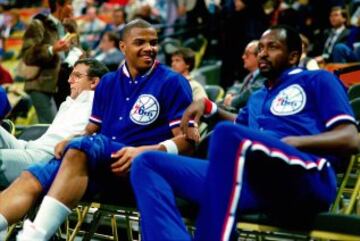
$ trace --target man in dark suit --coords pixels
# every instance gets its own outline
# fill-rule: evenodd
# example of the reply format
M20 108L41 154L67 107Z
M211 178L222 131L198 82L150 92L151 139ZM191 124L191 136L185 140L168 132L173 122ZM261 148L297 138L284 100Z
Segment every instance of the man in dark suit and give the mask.
M236 113L239 108L246 106L247 99L248 99L252 92L262 87L265 79L260 73L258 69L257 53L257 49L258 41L254 40L249 43L246 47L242 56L244 64L244 68L250 72L244 79L242 83L236 83L231 87L228 90L224 99L223 103L225 107L232 107L236 109Z
M339 7L332 7L329 18L332 28L325 30L324 35L325 42L322 45L323 47L323 51L321 56L316 57L316 59L319 63L326 62L335 62L334 55L334 50L336 49L336 45L342 43L346 43L347 40L350 33L350 30L346 26L347 18L347 14L346 10Z
M25 33L24 38L24 42L21 51L21 56L26 64L40 67L40 71L34 79L27 80L25 84L25 90L30 96L37 113L38 117L40 123L51 123L57 111L53 96L56 91L56 87L61 61L61 55L64 56L63 52L68 50L70 46L70 40L60 40L65 34L62 22L64 19L72 16L72 0L49 0L49 4L51 12L49 15L39 14L32 20Z

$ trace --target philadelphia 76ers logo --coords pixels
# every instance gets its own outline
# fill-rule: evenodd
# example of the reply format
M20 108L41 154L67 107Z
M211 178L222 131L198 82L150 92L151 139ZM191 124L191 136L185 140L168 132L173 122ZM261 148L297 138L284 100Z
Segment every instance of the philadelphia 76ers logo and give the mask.
M130 119L135 123L141 125L147 125L153 123L157 118L160 112L160 106L157 100L153 95L148 94L144 94L139 96L132 108L130 112Z
M294 84L284 89L278 93L278 94L272 102L270 111L275 115L282 116L292 115L297 113L301 111L304 107L306 103L306 96L305 92L300 85L296 84Z

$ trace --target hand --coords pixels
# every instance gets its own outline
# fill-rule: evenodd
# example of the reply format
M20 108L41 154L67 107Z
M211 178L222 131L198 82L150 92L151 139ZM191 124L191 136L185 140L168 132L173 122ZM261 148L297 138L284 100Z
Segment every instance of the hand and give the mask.
M71 41L63 40L59 40L53 44L53 52L56 53L60 52L67 51L69 50L71 45Z
M188 126L190 119L192 119L193 118L196 124L195 128L199 122L202 115L204 114L205 106L203 99L192 102L190 105L185 111L181 120L181 124L180 125L181 131L185 134L187 138L191 139L192 134L191 133L189 130ZM191 127L190 131L192 129Z
M60 159L63 157L64 151L65 148L69 141L68 139L65 139L56 144L54 152L55 158Z
M300 146L300 138L296 136L288 136L283 138L282 137L281 141L289 145L296 147L296 148Z
M227 107L231 106L231 103L233 99L233 95L231 94L227 94L224 99L223 104L223 105Z
M131 164L134 158L143 152L143 149L140 147L125 147L114 153L110 156L112 157L110 158L117 159L111 166L112 171L115 175L120 176L126 174L130 169Z

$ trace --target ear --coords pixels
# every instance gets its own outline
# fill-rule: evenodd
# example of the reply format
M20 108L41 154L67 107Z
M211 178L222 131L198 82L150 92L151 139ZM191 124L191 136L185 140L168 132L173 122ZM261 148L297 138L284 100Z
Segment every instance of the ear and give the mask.
M297 64L299 61L300 57L300 53L297 51L292 51L289 55L288 60L290 65L297 65Z
M95 89L98 84L100 80L100 78L99 77L95 77L91 79L91 85L90 86L91 90L95 90Z
M122 53L125 54L126 46L126 45L124 41L120 41L119 43L119 47Z

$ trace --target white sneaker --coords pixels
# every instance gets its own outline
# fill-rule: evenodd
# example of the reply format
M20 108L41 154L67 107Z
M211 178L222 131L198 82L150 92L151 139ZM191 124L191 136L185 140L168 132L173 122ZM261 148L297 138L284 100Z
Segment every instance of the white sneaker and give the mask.
M31 221L27 219L24 223L22 231L21 230L17 236L17 241L46 241L45 236L46 238L46 232L43 230L35 226Z

